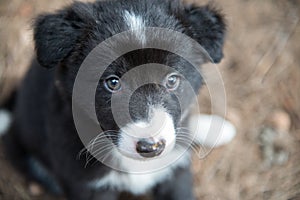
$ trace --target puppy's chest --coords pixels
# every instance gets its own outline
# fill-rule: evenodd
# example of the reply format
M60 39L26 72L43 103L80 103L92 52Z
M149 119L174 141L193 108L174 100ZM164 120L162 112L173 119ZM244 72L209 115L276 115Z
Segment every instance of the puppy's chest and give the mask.
M177 160L165 167L159 170L151 172L139 173L140 174L134 173L123 173L113 170L101 178L95 180L89 183L91 188L98 189L102 188L107 189L107 188L111 189L116 190L120 192L124 191L129 192L135 195L139 195L144 194L150 190L158 184L170 179L175 176L174 172L179 167L184 168L189 167L190 163L190 152L185 152L182 156L177 155L179 152L172 152L176 155L180 157ZM133 164L135 163L130 163Z
M137 195L145 193L159 183L170 178L173 174L172 170L173 169L170 168L159 171L150 173L141 174L138 174L122 173L114 171L109 172L107 175L100 179L96 180L91 183L91 186L95 188L107 188L114 189L120 191L125 191L130 192Z

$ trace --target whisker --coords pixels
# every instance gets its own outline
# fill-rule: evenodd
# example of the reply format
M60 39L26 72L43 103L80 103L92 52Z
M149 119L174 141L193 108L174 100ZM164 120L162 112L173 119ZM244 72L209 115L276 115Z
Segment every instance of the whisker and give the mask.
M104 155L108 152L105 151L111 151L113 149L111 145L112 144L109 144L105 145L100 147L102 148L99 148L96 150L92 152L90 152L90 154L87 159L86 162L86 167L90 161L94 159L92 158L97 158L95 159L99 160L97 157L100 155ZM103 154L102 154L103 152L107 152Z
M113 145L110 139L116 139L119 137L115 134L112 133L118 133L118 131L112 130L107 130L103 132L102 132L99 134L88 143L78 154L77 158L80 159L81 155L84 154L86 155L86 159L87 161L86 166L88 163L92 158L91 159L91 154L95 153L94 148L95 148L101 145L101 147L96 149L98 150L105 147L109 144L111 148L112 144Z
M115 146L112 148L106 147L108 148L101 150L104 151L108 151L105 153L101 155L103 156L97 159L101 159L101 160L103 163L106 159L110 158L112 160L116 159L114 155L113 157L113 152L118 152L118 150ZM101 152L100 152L95 155L97 157Z
M90 164L93 165L98 161L99 163L99 161L101 162L105 162L106 158L112 154L113 150L114 149L107 150L107 149L104 151L108 151L104 154L100 154L103 155L102 157L98 157L100 158L95 157L95 159L93 163ZM112 155L111 157L113 158ZM103 156L104 156L105 156L104 158Z
M203 148L205 147L201 144L194 142L193 138L192 140L191 138L178 136L179 137L176 137L177 140L184 141L188 142L189 144L195 147L202 148Z
M114 145L110 143L105 143L107 144L104 144L100 146L98 144L99 148L95 148L95 149L96 150L92 149L90 151L91 154L95 154L96 153L104 148L109 147L114 148Z
M179 140L178 139L177 144L184 148L189 148L196 152L198 152L198 150L201 149L197 146L192 145L194 144L188 142L184 140Z
M185 127L178 127L174 130L185 130L190 132L191 130L189 128Z
M116 134L111 134L114 133L118 133L118 131L114 130L107 130L103 132L102 132L96 136L96 137L91 140L85 148L89 148L94 145L97 140L102 140L100 139L107 138L108 140L110 139L114 139L118 137Z
M190 146L192 150L198 154L200 154L200 151L204 151L202 150L206 149L203 145L194 142L193 138L189 137L191 136L186 134L189 134L185 132L179 132L182 134L178 134L176 137L176 141L178 141L178 143L184 143L182 144L181 145L185 144L183 145L189 145L189 148Z

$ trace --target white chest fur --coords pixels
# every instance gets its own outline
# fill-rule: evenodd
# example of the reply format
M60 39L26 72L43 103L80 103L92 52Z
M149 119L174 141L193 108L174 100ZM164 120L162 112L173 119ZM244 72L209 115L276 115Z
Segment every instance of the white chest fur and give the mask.
M116 171L112 171L102 178L91 182L91 186L95 188L106 188L115 189L119 191L125 191L130 192L137 195L145 193L157 184L162 182L172 177L174 168L181 166L185 166L189 163L189 159L190 159L189 155L184 155L178 160L173 164L169 166L158 171L147 173L140 174L126 173L121 173Z

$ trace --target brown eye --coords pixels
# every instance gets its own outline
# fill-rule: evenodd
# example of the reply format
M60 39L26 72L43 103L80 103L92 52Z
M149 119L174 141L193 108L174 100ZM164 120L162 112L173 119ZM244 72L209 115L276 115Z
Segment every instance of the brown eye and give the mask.
M168 76L166 82L166 88L169 90L173 90L177 89L178 85L179 87L180 80L180 76L175 74L172 74Z
M121 88L121 81L119 77L114 75L112 75L105 79L104 84L105 88L110 92L114 92L112 93L118 92Z

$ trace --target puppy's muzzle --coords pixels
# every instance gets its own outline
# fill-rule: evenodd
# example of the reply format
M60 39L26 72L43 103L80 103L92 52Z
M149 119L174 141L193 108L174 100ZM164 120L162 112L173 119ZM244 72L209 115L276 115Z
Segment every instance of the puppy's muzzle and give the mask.
M157 156L158 156L162 153L165 148L166 144L166 141L163 139L162 139L157 142L156 142L152 139L143 139L139 141L138 140L136 147L136 151L142 156L146 158L151 158Z

